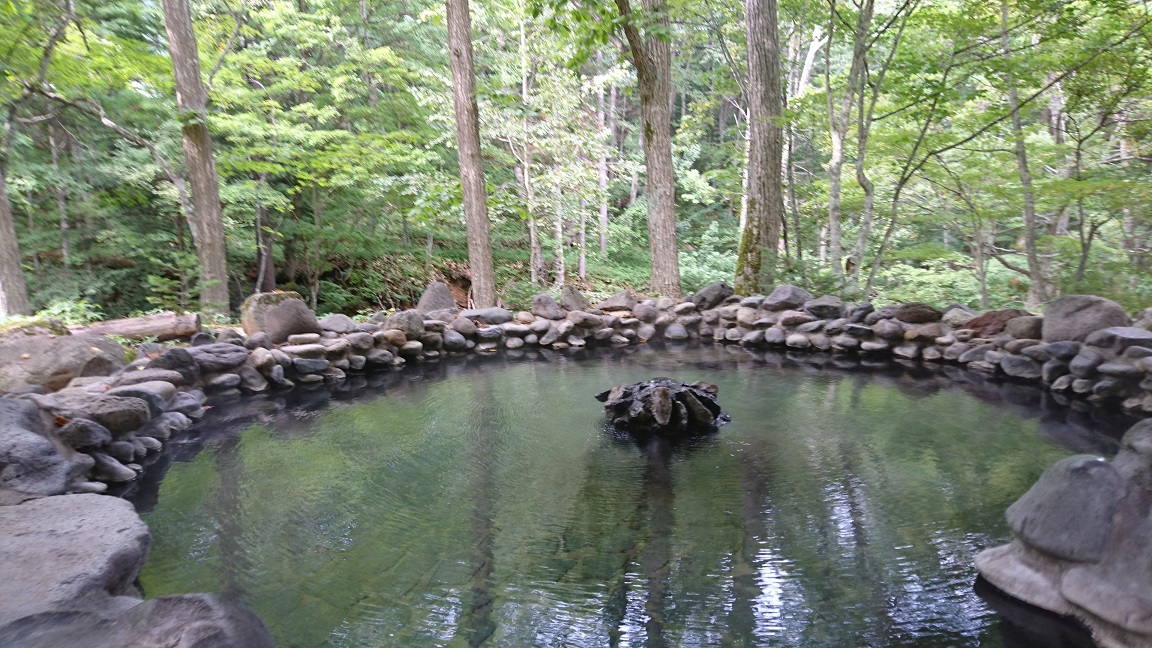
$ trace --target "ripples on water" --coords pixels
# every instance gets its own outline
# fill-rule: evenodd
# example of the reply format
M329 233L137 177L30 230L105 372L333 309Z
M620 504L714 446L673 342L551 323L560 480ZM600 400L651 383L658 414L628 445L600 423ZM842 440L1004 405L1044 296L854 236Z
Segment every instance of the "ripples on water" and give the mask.
M1010 537L1002 513L1051 463L1075 450L1109 451L1121 429L1093 430L1085 418L1036 407L1041 397L1012 386L954 388L942 374L910 372L853 373L793 363L782 355L738 356L704 347L675 354L627 353L618 357L559 358L552 362L446 362L323 391L240 399L221 405L147 474L133 498L145 514L155 545L141 580L149 596L192 591L220 591L256 609L284 648L330 646L1001 646L1015 626L995 615L974 591L973 555ZM612 385L660 376L715 382L732 423L689 449L640 449L607 436L595 393ZM1073 630L1055 630L1067 646L1084 645ZM1016 389L1016 404L983 402Z

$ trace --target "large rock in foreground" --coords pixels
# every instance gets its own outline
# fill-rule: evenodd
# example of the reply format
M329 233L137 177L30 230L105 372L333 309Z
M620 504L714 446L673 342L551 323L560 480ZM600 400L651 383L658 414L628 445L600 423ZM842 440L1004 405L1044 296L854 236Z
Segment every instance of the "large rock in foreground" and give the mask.
M1083 341L1090 334L1101 329L1113 327L1125 327L1130 324L1130 320L1124 308L1115 302L1101 297L1090 295L1068 295L1054 300L1047 306L1042 327L1042 338L1044 342L1071 341Z
M103 336L77 335L35 335L11 337L0 344L0 393L21 385L41 385L50 390L60 389L69 383L72 378L84 376L106 376L125 365L124 349L117 343Z
M718 389L714 384L699 382L687 384L663 378L658 378L649 381L627 385L620 385L596 395L597 399L603 402L612 426L640 438L655 436L668 436L672 437L711 431L728 420L716 400Z
M134 582L146 559L150 541L146 526L126 500L95 494L79 494L42 498L16 506L0 507L0 588L0 626L33 614L63 610L93 612L131 607L140 601ZM14 645L0 639L0 645Z
M1078 617L1091 629L1095 640L1102 646L1152 646L1152 418L1135 424L1124 436L1117 457L1110 463L1096 457L1078 456L1066 459L1052 466L1023 497L1009 508L1008 519L1016 538L1012 543L986 550L976 557L976 568L989 582L1013 597L1057 613Z

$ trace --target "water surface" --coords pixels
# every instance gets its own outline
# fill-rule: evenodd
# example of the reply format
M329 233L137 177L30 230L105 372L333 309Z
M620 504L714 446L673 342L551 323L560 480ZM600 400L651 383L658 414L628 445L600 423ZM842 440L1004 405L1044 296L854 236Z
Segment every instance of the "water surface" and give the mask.
M1010 538L1002 513L1051 463L1075 451L1108 451L1118 431L1072 425L1031 405L986 402L999 386L959 389L940 374L850 372L789 362L784 356L746 356L707 348L609 357L559 357L551 362L461 361L388 376L358 390L243 399L217 409L199 426L201 435L152 472L160 491L136 496L155 543L141 580L148 596L195 591L220 591L250 606L265 620L282 648L332 646L1006 646L1001 620L974 591L973 555ZM602 408L592 395L613 385L658 377L715 382L731 422L713 436L683 448L638 448L604 433Z

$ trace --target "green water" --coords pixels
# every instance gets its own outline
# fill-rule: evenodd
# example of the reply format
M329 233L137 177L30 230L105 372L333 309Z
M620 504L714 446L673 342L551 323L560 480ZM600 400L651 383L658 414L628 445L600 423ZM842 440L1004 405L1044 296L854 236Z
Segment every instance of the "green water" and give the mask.
M216 434L193 459L171 464L147 521L155 543L141 580L148 596L195 591L220 591L252 607L266 621L281 648L331 646L1000 646L996 617L973 592L973 555L1010 537L1002 513L1053 462L1071 452L1046 442L1036 422L955 389L921 390L861 374L776 368L759 362L719 362L712 350L580 361L500 363L443 372L438 378L402 377L373 399L318 408L288 417L269 410L240 434ZM598 390L660 376L714 382L732 422L698 445L671 453L645 452L605 435Z

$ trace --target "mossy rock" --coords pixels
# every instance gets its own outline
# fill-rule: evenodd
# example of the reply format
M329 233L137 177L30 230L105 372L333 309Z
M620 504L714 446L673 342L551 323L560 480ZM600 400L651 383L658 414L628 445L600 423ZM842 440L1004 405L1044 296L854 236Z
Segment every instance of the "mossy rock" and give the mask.
M265 329L265 323L264 319L267 312L288 300L294 299L303 301L301 295L295 291L271 292L256 293L250 296L240 305L240 321L246 335L250 336Z
M0 325L0 342L13 338L43 335L71 335L70 331L62 321L54 318L37 318L39 319L17 320Z

